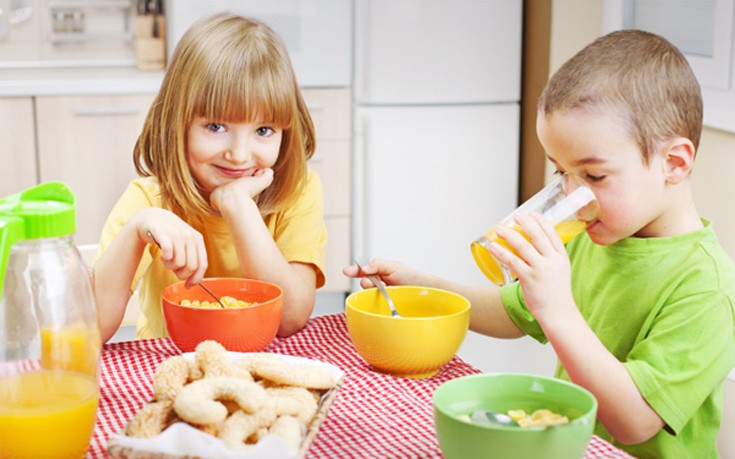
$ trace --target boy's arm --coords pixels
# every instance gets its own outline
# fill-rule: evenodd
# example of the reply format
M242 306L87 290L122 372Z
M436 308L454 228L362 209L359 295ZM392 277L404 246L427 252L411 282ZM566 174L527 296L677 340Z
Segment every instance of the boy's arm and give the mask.
M373 259L368 265L364 266L362 272L354 265L343 269L343 273L349 277L356 278L366 275L377 274L388 285L412 285L443 289L457 293L468 299L471 304L471 311L470 330L489 336L500 338L517 338L525 335L510 318L501 300L499 288L493 285L481 286L469 286L455 283L440 277L423 273L401 263L383 259ZM366 288L373 287L369 280L362 278L361 287Z
M572 296L570 262L564 246L551 224L539 215L529 216L518 215L515 219L530 239L531 243L515 231L499 229L497 234L506 240L520 256L515 255L497 244L491 244L490 251L517 274L523 290L524 300L528 309L538 322L571 380L592 392L598 400L598 418L613 437L622 443L633 444L648 440L664 427L664 422L645 400L624 365L604 347L582 316Z
M611 353L607 350L590 328L574 304L561 308L565 313L550 315L539 321L545 334L572 381L584 387L594 394L598 401L598 410L597 417L611 435L618 441L625 444L638 444L652 437L664 427L665 423L644 399L624 365Z

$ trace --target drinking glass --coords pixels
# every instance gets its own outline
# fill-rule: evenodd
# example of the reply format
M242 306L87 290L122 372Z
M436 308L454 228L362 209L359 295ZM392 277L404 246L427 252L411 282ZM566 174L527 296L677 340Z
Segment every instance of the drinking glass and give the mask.
M503 239L497 236L496 231L497 226L505 226L518 232L527 239L529 238L515 221L515 215L521 214L528 215L535 213L540 213L553 224L555 229L565 244L586 229L587 224L595 219L599 210L599 206L594 194L584 183L581 179L574 176L565 175L557 178L473 242L471 248L474 259L481 270L491 281L498 285L504 285L514 281L518 278L510 269L503 264L489 251L489 247L492 242L496 242L517 255L516 251Z

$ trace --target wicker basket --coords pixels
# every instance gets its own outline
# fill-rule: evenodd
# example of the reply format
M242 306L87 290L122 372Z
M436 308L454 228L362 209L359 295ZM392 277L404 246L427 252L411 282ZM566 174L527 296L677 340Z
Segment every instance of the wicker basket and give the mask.
M301 459L305 457L311 445L318 434L319 429L326 419L330 408L335 399L342 384L343 376L341 376L333 387L323 394L317 410L309 425L295 458ZM108 441L107 450L110 458L115 459L200 459L199 456L186 454L184 453L177 455L157 453L135 449L119 443L117 437L113 437ZM243 452L243 459L248 457L247 452ZM125 427L120 434L124 436Z

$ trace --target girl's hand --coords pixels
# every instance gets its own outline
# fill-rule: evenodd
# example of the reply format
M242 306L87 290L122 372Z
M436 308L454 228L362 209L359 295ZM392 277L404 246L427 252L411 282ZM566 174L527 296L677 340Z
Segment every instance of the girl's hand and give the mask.
M418 271L408 266L395 261L380 259L373 259L367 264L362 266L362 271L355 264L344 268L342 273L351 278L361 278L360 285L363 288L370 288L374 287L371 281L364 276L376 274L381 278L386 285L422 285L422 280L426 276Z
M491 244L490 251L516 274L521 284L525 301L530 311L541 323L546 314L558 313L560 308L566 305L574 305L571 288L571 269L569 259L561 239L550 222L537 213L530 216L517 215L515 220L530 239L530 243L517 231L503 227L497 228L497 235L507 241L517 252L518 256L496 243Z
M258 169L253 175L239 178L217 188L213 190L210 196L210 204L215 211L220 212L228 206L246 197L253 200L265 189L272 184L274 172L272 168L266 168L264 169Z
M130 221L135 225L138 236L143 242L156 244L160 249L162 263L176 275L178 279L185 280L187 289L201 281L208 266L206 249L202 235L172 212L163 209L151 207L138 212Z

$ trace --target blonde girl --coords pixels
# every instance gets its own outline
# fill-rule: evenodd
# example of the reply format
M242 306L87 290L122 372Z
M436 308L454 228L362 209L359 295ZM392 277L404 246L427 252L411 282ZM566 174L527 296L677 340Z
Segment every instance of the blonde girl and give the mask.
M224 12L198 21L184 34L176 48L134 150L135 167L141 177L132 181L112 210L102 232L95 269L97 302L103 339L107 341L119 327L132 291L139 284L140 317L136 329L136 338L167 337L159 296L165 286L182 279L191 287L206 277L234 276L260 279L278 284L284 291L284 311L278 334L287 336L303 328L313 309L316 289L324 284L324 248L327 236L323 216L323 193L319 177L306 166L315 149L314 129L284 45L275 33L263 23Z

